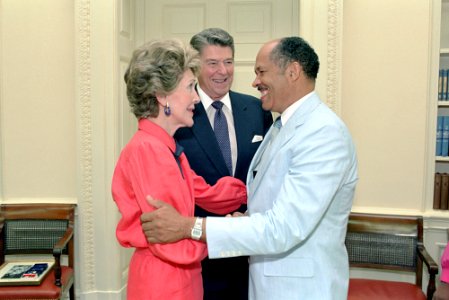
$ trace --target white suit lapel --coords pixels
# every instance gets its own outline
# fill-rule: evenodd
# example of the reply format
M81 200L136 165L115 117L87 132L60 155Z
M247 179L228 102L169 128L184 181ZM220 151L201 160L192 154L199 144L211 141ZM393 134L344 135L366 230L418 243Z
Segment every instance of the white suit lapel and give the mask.
M260 186L260 182L266 173L266 169L269 167L271 162L273 162L273 158L283 145L289 141L293 136L297 127L302 125L305 121L307 117L321 102L316 94L306 100L290 118L286 124L282 128L270 147L271 138L272 126L267 134L269 138L265 138L255 155L251 163L247 178L247 186L249 199L253 195L256 189ZM252 176L256 167L257 169L257 176ZM270 146L269 153L265 153L268 146Z

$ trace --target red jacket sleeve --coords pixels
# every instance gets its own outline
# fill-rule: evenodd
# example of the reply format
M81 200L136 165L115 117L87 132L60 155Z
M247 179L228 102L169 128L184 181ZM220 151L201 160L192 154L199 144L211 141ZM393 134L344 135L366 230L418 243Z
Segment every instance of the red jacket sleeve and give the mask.
M221 178L212 186L208 185L202 177L195 174L192 170L194 180L195 194L195 201L197 205L210 212L223 215L235 211L243 204L247 204L247 193L245 184L238 179L229 176Z

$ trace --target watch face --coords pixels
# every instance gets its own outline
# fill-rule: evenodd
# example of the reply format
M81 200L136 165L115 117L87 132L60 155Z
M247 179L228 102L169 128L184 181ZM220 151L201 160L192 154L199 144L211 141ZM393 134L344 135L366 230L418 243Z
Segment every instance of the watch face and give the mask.
M198 240L201 238L202 232L202 225L203 219L198 217L199 218L196 218L194 226L191 231L191 238L197 240Z
M200 239L202 234L202 230L195 228L193 228L191 232L191 234L192 238L196 239Z

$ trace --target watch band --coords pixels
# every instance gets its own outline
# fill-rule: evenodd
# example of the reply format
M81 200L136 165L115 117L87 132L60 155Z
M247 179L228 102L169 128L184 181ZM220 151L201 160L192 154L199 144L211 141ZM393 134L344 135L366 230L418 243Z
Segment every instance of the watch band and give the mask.
M195 221L194 226L191 230L191 238L195 240L199 240L201 238L202 234L202 228L203 218L197 217Z

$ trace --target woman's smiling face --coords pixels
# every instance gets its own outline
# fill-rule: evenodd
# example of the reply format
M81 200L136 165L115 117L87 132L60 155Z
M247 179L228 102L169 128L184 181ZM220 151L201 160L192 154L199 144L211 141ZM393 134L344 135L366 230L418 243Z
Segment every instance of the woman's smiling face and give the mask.
M193 115L195 104L199 102L199 97L195 89L196 78L190 69L184 73L182 78L175 90L166 97L167 101L170 106L171 113L170 118L172 122L172 128L177 129L183 127L191 127L193 124Z

